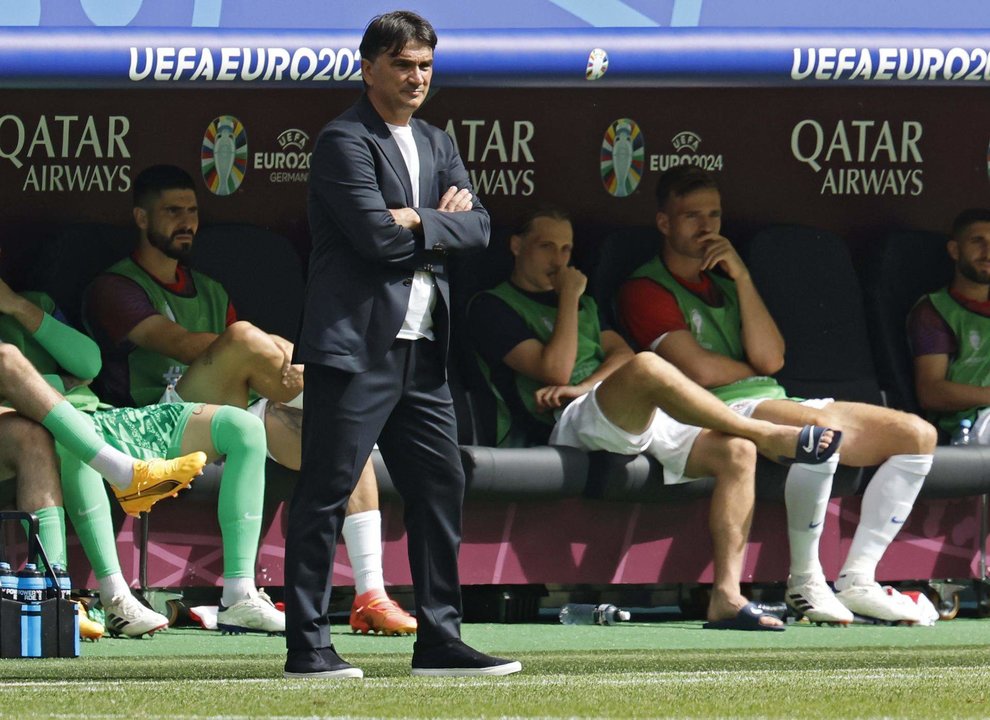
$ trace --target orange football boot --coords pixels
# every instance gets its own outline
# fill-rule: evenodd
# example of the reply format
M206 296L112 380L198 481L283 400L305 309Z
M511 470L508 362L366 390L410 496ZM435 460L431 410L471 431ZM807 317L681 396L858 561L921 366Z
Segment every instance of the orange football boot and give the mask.
M350 616L350 625L354 633L360 632L365 634L369 632L387 635L401 635L414 634L417 629L417 622L415 618L405 611L381 589L373 589L355 597Z

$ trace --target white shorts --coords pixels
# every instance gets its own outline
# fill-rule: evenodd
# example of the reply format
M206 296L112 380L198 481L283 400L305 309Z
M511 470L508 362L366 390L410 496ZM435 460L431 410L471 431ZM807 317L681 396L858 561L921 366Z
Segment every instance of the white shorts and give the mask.
M772 398L754 398L750 399L742 399L729 403L728 407L737 413L746 417L751 417L757 406L763 402ZM821 409L835 402L834 398L818 398L814 399L807 399L796 403L803 406L817 409Z
M641 434L632 434L618 427L603 414L595 398L597 384L592 391L576 399L567 405L556 424L549 440L550 445L564 445L591 451L603 450L625 455L635 455L645 452L656 458L663 466L665 484L675 484L692 481L697 478L684 477L684 472L691 450L701 428L680 423L659 409L655 412L651 425Z
M259 397L248 405L247 411L256 416L264 422L268 400L267 398ZM186 402L177 392L174 385L170 384L163 392L157 403L158 404L179 403Z

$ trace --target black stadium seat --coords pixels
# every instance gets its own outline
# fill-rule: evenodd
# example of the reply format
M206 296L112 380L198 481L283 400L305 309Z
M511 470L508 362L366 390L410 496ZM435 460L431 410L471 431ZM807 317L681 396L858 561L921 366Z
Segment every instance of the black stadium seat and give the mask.
M758 233L749 244L746 261L757 287L786 342L785 367L776 377L793 397L822 397L881 404L882 398L876 379L863 310L859 282L846 246L839 236L811 228L798 226L774 226Z
M652 258L659 251L660 235L655 227L638 226L623 229L607 236L600 246L597 262L591 272L589 279L590 291L598 304L607 322L632 345L632 340L627 334L620 321L616 303L619 289L622 285L637 268Z
M304 278L301 262L293 246L285 237L260 227L242 224L207 225L200 229L193 250L192 267L207 275L222 281L230 296L239 318L249 321L267 331L294 341L298 330L303 302Z
M45 249L46 265L49 271L42 287L54 300L71 324L81 329L81 310L84 291L91 281L104 269L126 256L132 249L137 239L137 228L100 223L81 223L64 226Z

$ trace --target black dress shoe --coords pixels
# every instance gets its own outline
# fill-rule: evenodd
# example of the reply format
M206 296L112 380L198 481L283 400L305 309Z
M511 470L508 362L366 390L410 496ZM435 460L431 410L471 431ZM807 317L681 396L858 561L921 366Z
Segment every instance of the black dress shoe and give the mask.
M283 676L286 678L363 678L363 672L360 668L354 667L339 657L332 645L330 647L311 650L288 650Z
M412 676L423 676L466 677L471 676L499 676L520 672L522 668L521 663L484 654L466 645L459 638L442 643L424 646L419 642L415 642L412 663Z

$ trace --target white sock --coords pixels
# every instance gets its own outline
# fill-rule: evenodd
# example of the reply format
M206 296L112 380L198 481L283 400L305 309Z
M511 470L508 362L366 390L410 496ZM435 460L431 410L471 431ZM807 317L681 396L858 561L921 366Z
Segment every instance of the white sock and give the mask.
M878 468L863 495L860 520L849 553L836 582L836 589L841 591L853 586L874 583L876 568L882 556L907 519L916 498L931 467L933 458L932 454L903 454L892 456Z
M229 608L237 603L255 596L258 592L253 578L224 578L224 583L221 600L221 603L224 607Z
M381 515L379 510L370 510L346 516L343 524L342 533L354 575L355 593L359 595L373 589L385 589L382 564Z
M95 470L109 482L119 489L124 490L130 485L133 479L133 470L135 459L128 455L107 444L87 464Z
M790 573L796 585L813 575L824 575L819 557L819 542L823 531L834 475L839 461L837 453L823 463L815 465L801 463L792 465L788 473L785 485L785 494L790 552Z
M121 572L116 572L102 578L98 579L100 599L102 604L109 604L113 597L126 594L130 594L130 589Z

